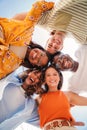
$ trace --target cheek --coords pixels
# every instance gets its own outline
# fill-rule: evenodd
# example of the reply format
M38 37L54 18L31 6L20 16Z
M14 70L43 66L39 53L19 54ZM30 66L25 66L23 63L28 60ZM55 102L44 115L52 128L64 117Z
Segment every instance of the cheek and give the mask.
M48 58L46 57L43 58L42 56L41 61L41 65L43 66L47 64L48 60Z
M63 46L64 45L57 45L57 49L60 49L61 48L62 50Z
M35 82L37 83L40 82L39 78L38 80L37 78Z
M26 84L30 85L30 79L28 78L25 80Z
M49 77L46 77L45 79L45 83L48 83L46 84L50 83L47 81L49 81Z

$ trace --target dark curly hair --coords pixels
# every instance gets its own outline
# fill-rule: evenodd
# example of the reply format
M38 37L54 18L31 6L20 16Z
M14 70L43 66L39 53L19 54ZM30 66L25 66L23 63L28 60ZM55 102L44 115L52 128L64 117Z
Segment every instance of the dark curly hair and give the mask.
M42 70L40 69L36 69L31 71L27 70L27 72L26 70L27 74L25 73L22 77L22 81L24 82L28 76L28 72L36 71L34 72L37 73L41 72L41 73L40 77L39 82L34 85L29 85L27 89L25 91L25 97L29 97L35 93L37 94L41 94L44 93L44 89L42 88L41 87L43 83L43 77Z

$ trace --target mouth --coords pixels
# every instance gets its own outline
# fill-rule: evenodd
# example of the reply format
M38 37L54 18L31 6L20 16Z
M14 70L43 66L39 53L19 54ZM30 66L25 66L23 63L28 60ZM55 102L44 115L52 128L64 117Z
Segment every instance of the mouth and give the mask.
M58 40L54 40L58 43L60 43L60 40L56 39Z
M48 82L52 83L55 83L57 81L52 80Z
M33 84L34 83L34 79L32 78L30 78L30 80Z

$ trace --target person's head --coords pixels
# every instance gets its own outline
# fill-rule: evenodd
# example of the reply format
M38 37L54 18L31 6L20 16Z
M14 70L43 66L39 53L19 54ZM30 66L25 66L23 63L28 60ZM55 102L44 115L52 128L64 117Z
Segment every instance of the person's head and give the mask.
M68 70L73 71L73 72L77 71L79 63L78 65L78 62L75 61L68 55L67 54L65 55L61 53L62 54L58 54L54 56L52 63L53 64L59 68L59 69L63 71Z
M48 62L48 57L45 51L42 50L38 48L35 48L31 50L29 54L29 58L28 58L30 62L34 65L41 66L45 66Z
M49 61L49 56L47 52L46 52L44 48L37 44L31 43L29 46L27 53L27 58L28 60L33 66L38 67L42 67L46 66Z
M23 78L24 76L22 87L25 91L25 95L28 96L29 96L35 93L40 93L40 94L44 92L44 91L41 87L41 86L43 82L43 75L41 70L32 70L34 71L29 71L28 73L28 70L26 75L25 73L25 77L23 74Z
M28 72L27 70L26 73L21 77L23 81L23 84L27 86L31 85L35 85L41 82L42 76L42 72L43 71L39 70L35 69L37 70L32 70Z
M50 54L54 54L59 51L61 51L63 47L63 43L65 36L65 32L59 32L54 30L54 31L51 32L50 37L47 41L46 45L46 49Z
M48 66L50 67L47 67L44 73L44 79L46 92L49 91L56 91L57 89L60 90L62 86L63 80L63 76L61 72L60 72L58 68L52 65Z

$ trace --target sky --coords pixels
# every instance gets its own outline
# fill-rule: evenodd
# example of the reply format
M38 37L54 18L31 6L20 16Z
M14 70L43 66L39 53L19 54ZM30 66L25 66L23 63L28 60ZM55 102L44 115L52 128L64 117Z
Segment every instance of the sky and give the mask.
M28 11L31 7L31 5L37 0L0 0L0 17L6 17L10 18L14 16L15 14ZM77 121L81 121L85 122L86 125L83 127L78 127L78 130L87 130L87 107L75 107L71 109L71 111L74 117ZM48 32L37 27L36 26L35 31L33 36L33 40L34 40L39 43L43 46L45 46L45 43L49 35ZM24 122L20 127L16 128L16 130L39 130L36 128L32 127L27 124L27 126ZM64 51L70 53L71 49L70 51L69 47L71 48L69 44L66 45L69 45L65 47ZM68 44L70 40L71 43L71 40L74 45L75 42L72 37L71 38L67 38L66 40ZM79 48L78 47L75 43L75 48ZM74 54L74 52L71 53ZM72 55L73 57L75 56L73 55ZM56 0L52 0L54 1ZM75 50L74 48L73 50ZM66 74L67 76L67 73Z

